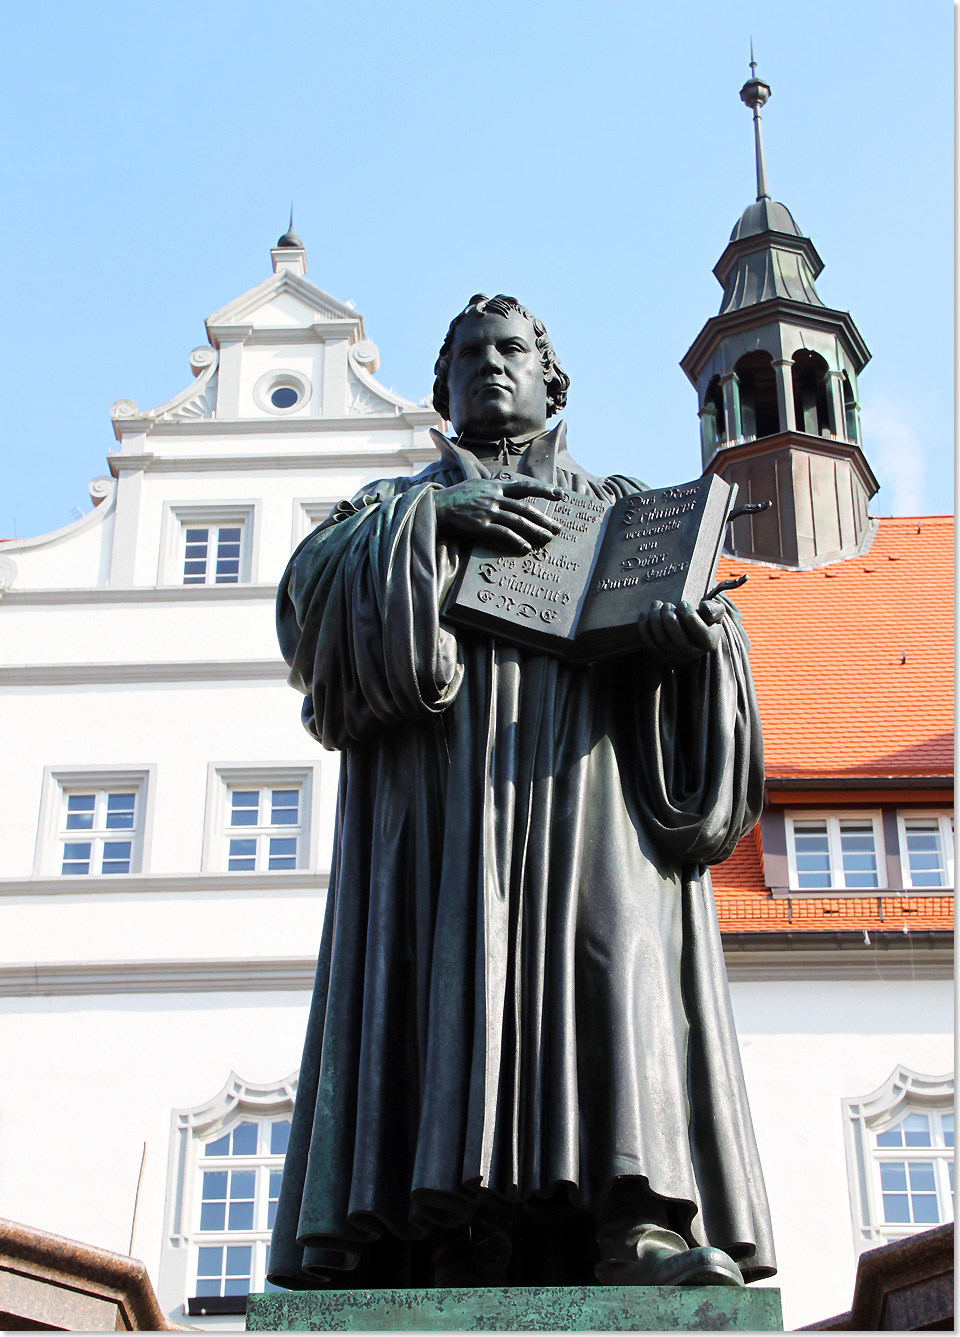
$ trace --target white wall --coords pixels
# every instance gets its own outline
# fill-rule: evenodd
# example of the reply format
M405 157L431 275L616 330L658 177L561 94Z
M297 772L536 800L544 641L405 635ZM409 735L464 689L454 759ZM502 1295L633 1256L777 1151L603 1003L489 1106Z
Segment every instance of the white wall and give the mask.
M793 1329L851 1308L856 1261L840 1099L868 1094L880 1086L898 1063L933 1076L953 1069L953 987L949 981L785 981L732 984L731 992L751 1107L771 1207L779 1274L770 1284L782 1287L785 1329Z
M164 1214L172 1109L202 1104L217 1094L233 1069L247 1080L266 1083L282 1079L299 1066L309 995L278 992L20 999L0 999L0 1199L5 1217L122 1254L128 1252L143 1142L148 1143L132 1254L144 1261L156 1288L165 1222ZM243 1328L243 1318L200 1326Z

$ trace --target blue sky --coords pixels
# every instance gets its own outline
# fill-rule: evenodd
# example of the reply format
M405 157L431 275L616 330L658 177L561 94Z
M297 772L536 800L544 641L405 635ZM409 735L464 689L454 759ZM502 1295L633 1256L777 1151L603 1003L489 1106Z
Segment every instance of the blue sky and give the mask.
M872 508L882 514L953 510L953 8L944 0L908 7L883 0L809 0L803 5L741 0L678 0L674 4L508 0L473 5L437 0L320 0L66 4L8 8L0 94L6 203L0 223L6 260L0 537L45 532L89 508L87 481L105 470L112 401L125 396L151 408L189 384L188 351L205 340L202 318L270 273L269 248L284 229L291 196L314 283L356 304L381 352L380 379L415 400L430 391L435 353L450 318L475 290L512 292L543 317L573 384L567 413L573 454L594 471L634 473L656 485L699 474L697 399L677 363L721 298L711 270L755 188L750 114L738 99L753 35L761 74L774 88L763 121L771 195L786 203L826 263L817 287L825 303L851 312L874 356L860 381L866 452L883 486Z

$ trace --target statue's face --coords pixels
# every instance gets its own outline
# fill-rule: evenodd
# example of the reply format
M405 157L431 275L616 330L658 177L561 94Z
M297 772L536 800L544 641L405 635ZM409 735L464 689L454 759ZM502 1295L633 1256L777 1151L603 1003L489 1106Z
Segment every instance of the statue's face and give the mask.
M456 432L486 440L497 440L545 429L547 414L547 395L542 363L536 344L532 321L518 312L512 311L506 316L493 313L466 316L457 326L450 357L448 387L451 421Z

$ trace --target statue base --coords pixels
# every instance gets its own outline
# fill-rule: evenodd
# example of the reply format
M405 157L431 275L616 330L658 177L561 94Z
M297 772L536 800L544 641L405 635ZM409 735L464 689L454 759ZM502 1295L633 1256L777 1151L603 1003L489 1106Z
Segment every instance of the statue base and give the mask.
M783 1331L780 1292L777 1288L702 1287L550 1286L518 1287L338 1290L256 1293L248 1297L246 1327L248 1331L490 1331Z

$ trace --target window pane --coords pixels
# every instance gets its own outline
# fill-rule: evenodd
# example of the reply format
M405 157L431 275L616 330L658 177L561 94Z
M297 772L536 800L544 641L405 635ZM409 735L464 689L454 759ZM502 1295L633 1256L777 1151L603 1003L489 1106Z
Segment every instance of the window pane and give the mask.
M132 842L108 842L104 844L102 871L105 874L130 873Z
M244 1170L231 1172L230 1189L230 1195L231 1201L245 1199L253 1199L255 1192L256 1172L252 1170Z
M225 1275L230 1276L249 1276L251 1270L252 1248L251 1244L242 1246L228 1246L226 1250L226 1262Z
M887 1162L880 1165L881 1185L885 1191L906 1191L907 1186L905 1162Z
M241 1278L227 1278L224 1284L224 1296L239 1295L245 1295L249 1293L250 1281L249 1275Z
M225 1155L229 1154L229 1133L218 1139L205 1145L204 1155L209 1156Z
M907 859L912 884L916 887L944 886L945 882L945 872L939 822L934 819L906 819L904 824L907 844Z
M66 829L71 830L90 830L93 826L95 802L95 794L87 795L69 795L67 802L67 812Z
M222 1273L222 1261L223 1251L222 1247L200 1247L198 1251L199 1257L197 1273L199 1277L219 1277Z
M271 837L269 843L268 870L296 869L296 862L297 842L296 838L287 838Z
M221 1282L219 1276L217 1278L208 1280L198 1279L196 1293L197 1297L204 1297L219 1296L221 1293Z
M273 790L271 796L271 824L276 825L297 825L299 818L299 790Z
M910 1162L908 1165L911 1191L915 1193L935 1193L934 1171L932 1162Z
M186 540L183 583L204 583L206 574L207 556L208 532L207 528L187 528L185 536Z
M253 1226L253 1201L236 1202L231 1200L229 1214L229 1230L251 1230Z
M237 583L239 576L240 545L241 531L240 527L222 527L219 531L218 539L216 571L215 579L216 583Z
M913 1194L911 1198L913 1214L913 1221L918 1224L939 1224L939 1216L936 1195L919 1195Z
M798 883L801 888L826 888L832 886L826 821L798 821L793 824Z
M271 1171L269 1177L268 1216L268 1228L272 1229L275 1223L276 1213L282 1178L282 1171Z
M231 839L229 843L228 871L251 871L255 870L256 850L256 840L252 839L245 840Z
M882 1194L884 1214L884 1222L890 1224L901 1224L910 1222L908 1198L906 1194L889 1194Z
M240 791L234 790L231 795L232 808L231 813L231 826L243 826L258 825L259 791Z
M945 1146L950 1147L954 1146L954 1113L947 1113L942 1116L942 1121L944 1141Z
M928 1116L917 1113L912 1113L907 1115L903 1123L905 1145L909 1147L931 1147L930 1122Z
M230 1192L230 1201L228 1227L232 1230L249 1230L253 1228L253 1218L256 1175L253 1171L231 1173Z
M901 1224L910 1222L909 1202L906 1191L906 1168L904 1162L887 1162L880 1165L882 1195L885 1223Z
M252 1246L246 1245L244 1246L227 1246L226 1251L226 1262L225 1275L230 1278L239 1276L249 1280L251 1271Z
M200 1230L223 1230L225 1223L225 1214L226 1206L225 1202L203 1202L201 1208Z
M133 829L134 823L136 793L110 793L107 797L107 808L106 825L107 829Z
M254 1122L243 1122L233 1129L233 1155L255 1155L257 1151L257 1143L258 1125Z
M291 1124L289 1120L274 1122L271 1126L271 1138L270 1150L273 1155L285 1154L288 1146Z
M212 1200L225 1200L227 1195L228 1175L226 1171L204 1171L203 1175L202 1188L202 1197L203 1201Z
M840 821L841 848L845 885L849 888L875 888L879 885L873 823Z
M62 874L89 874L91 843L86 843L65 843L64 848L64 858L62 868Z
M898 1122L898 1124L882 1133L878 1134L876 1138L876 1145L879 1147L901 1147L903 1144L901 1126Z

